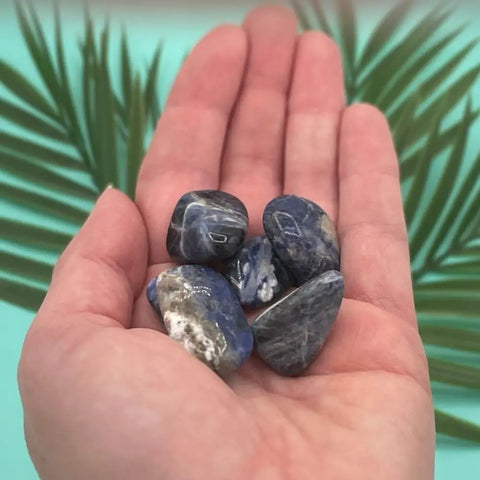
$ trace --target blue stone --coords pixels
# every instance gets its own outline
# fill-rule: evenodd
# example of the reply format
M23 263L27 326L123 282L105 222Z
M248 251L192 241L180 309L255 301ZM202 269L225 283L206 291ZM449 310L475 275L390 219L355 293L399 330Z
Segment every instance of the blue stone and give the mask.
M248 227L248 216L246 208L239 199L225 192L213 190L191 192L183 195L175 206L167 236L167 250L172 258L181 262L202 264L222 260L235 255L243 243Z
M221 375L226 375L239 367L249 356L253 347L253 339L252 332L238 299L227 280L220 274L211 268L195 265L184 265L171 268L163 272L150 282L147 288L147 296L154 309L161 315L168 335L179 343L189 352Z
M156 298L157 300L156 285L157 277L155 277L150 280L147 286L146 291L146 295L149 302L152 307L159 313L159 311L157 307Z
M339 271L329 271L309 281L291 293L268 308L255 319L252 326L256 350L258 354L273 370L282 375L291 376L300 374L315 360L333 325L342 301L344 286L343 277Z
M266 236L257 236L245 242L238 254L224 262L223 273L232 285L239 298L241 305L255 307L263 305L275 299L287 289L291 284L288 272L272 249L272 245Z
M304 198L292 195L282 195L274 199L267 204L263 216L263 223L265 232L271 242L275 252L293 276L294 284L298 286L326 271L333 270L339 270L340 264L338 241L333 223L324 211L318 205Z

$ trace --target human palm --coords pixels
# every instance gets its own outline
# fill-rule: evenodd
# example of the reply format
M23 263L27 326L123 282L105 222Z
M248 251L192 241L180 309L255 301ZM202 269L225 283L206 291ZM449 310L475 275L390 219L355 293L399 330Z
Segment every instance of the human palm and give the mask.
M311 32L297 36L294 16L282 7L262 7L251 12L242 27L222 26L209 33L192 52L178 76L139 175L136 205L115 189L106 189L83 228L65 251L55 269L51 288L26 338L19 370L27 443L38 472L43 479L198 479L396 479L432 479L434 438L433 417L426 362L416 326L409 272L408 248L400 195L397 164L387 124L380 112L367 105L344 106L341 61L335 44L323 34ZM233 193L243 200L250 214L250 234L260 234L262 209L271 198L283 192L304 196L321 205L336 222L341 246L341 269L345 279L345 297L336 324L318 359L300 378L281 378L254 356L225 382L166 336L145 298L145 285L150 278L170 265L164 242L174 202L186 191L217 188Z

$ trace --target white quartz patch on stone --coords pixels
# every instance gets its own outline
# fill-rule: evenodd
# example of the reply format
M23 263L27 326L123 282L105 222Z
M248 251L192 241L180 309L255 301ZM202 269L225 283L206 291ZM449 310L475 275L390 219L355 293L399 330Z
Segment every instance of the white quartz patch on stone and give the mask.
M273 298L275 289L278 285L278 281L275 274L275 270L273 265L269 265L269 272L266 279L262 284L258 292L258 296L261 301L265 303L270 301Z
M193 355L197 356L199 352L198 345L201 344L205 347L201 352L207 362L211 363L218 368L219 357L213 341L206 336L201 326L197 323L192 321L175 311L167 311L163 316L166 328L170 337L178 342L189 352Z

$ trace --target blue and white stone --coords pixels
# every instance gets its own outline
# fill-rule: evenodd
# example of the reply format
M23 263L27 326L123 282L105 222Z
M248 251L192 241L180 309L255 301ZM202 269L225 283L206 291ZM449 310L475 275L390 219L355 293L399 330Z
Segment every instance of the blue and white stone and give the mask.
M181 262L201 264L222 260L235 255L243 243L248 227L248 216L246 208L239 199L225 192L213 190L191 192L183 195L175 206L167 236L167 249L172 258Z
M180 344L190 353L221 375L226 375L239 367L250 355L253 345L252 332L238 299L227 280L219 273L210 268L196 265L184 265L171 268L163 272L151 281L147 287L147 297L153 307L161 316L169 336Z
M241 305L255 307L263 305L275 299L287 289L291 284L288 272L272 249L272 245L266 236L258 236L246 241L236 256L226 260L223 266L223 273L232 285L239 298Z
M255 319L252 326L256 350L258 354L273 370L282 375L291 376L300 374L315 360L333 325L342 301L344 286L343 277L339 271L328 271L306 283L268 308Z
M339 270L340 264L338 241L334 225L324 210L314 203L304 198L293 195L282 195L274 199L267 204L263 216L263 223L265 232L271 242L275 252L292 275L294 284L298 286L326 271L333 270Z

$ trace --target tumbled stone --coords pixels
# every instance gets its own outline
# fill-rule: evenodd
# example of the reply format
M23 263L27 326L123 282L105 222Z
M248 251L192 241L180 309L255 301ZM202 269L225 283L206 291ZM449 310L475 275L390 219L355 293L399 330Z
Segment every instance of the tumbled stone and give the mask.
M253 345L252 333L238 299L227 280L219 273L210 268L196 265L184 265L171 268L162 273L152 280L147 287L147 296L152 306L162 317L168 335L179 343L189 352L221 375L225 375L238 368L250 355Z
M258 354L273 370L282 375L291 376L300 374L313 362L324 343L333 325L342 301L344 285L343 278L339 271L328 271L306 283L268 308L255 319L252 326L256 350Z
M225 192L213 190L191 192L183 195L175 206L167 236L167 250L173 259L184 262L201 264L228 258L236 254L244 240L248 227L248 215L245 207L239 199Z
M264 230L271 242L275 252L292 275L296 286L298 286L326 271L339 269L340 264L338 242L334 226L327 214L316 204L306 199L293 195L282 195L274 199L267 204L263 217Z
M263 305L275 299L289 287L291 283L288 272L272 249L272 245L266 236L257 236L247 241L235 256L225 261L222 271L231 284L238 296L242 305L256 307Z

